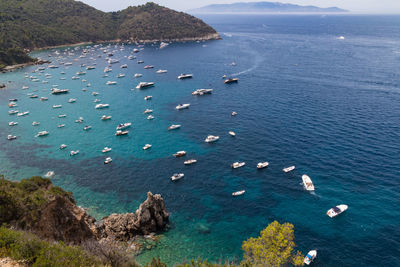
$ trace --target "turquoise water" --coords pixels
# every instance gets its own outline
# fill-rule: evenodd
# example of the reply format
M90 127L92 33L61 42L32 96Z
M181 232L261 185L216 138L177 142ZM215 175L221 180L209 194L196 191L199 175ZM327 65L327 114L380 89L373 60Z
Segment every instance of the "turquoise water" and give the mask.
M238 16L205 16L205 20L221 33L223 40L200 43L175 43L160 51L157 45L148 45L136 56L146 62L140 65L127 58L136 46L127 44L122 51L120 44L109 48L120 61L106 79L102 77L104 68L108 65L100 47L91 47L85 59L79 57L85 47L41 51L33 55L50 60L60 68L33 73L37 65L0 76L2 82L12 81L0 93L0 171L9 179L41 175L52 169L56 172L54 183L73 192L79 205L88 207L91 214L99 218L113 212L132 212L146 196L146 192L161 193L171 214L171 229L164 234L156 247L137 258L142 264L157 255L170 265L185 259L200 256L213 260L241 258L241 241L257 234L272 221L290 222L295 225L298 248L305 253L311 249L319 249L315 266L399 265L399 178L400 68L400 16ZM7 115L9 98L18 98L18 111L31 111L27 117L15 117ZM171 157L177 150L185 150L199 161L194 166L183 166L183 160ZM349 211L332 220L324 214L331 207L341 203L349 205ZM304 172L312 178L316 187L315 195L305 192L300 183ZM114 137L115 127L122 122L132 122L129 136ZM49 93L53 83L71 90L69 94L54 96ZM105 166L101 148L111 146L113 163ZM196 97L190 93L198 88L215 88L212 95ZM144 90L133 90L139 81L155 81L157 86ZM240 78L239 84L224 85L221 78L225 74ZM214 144L207 144L203 141L208 134L219 135L221 140ZM174 172L185 172L183 180L173 183L168 179ZM95 110L95 98L111 105L109 109ZM229 166L235 161L246 161L245 167L233 171ZM258 172L255 167L259 161L269 161L269 168ZM143 111L147 108L154 109L155 120L148 121ZM177 80L180 73L194 73L194 79ZM28 93L49 97L47 102L29 98ZM190 109L178 111L174 107L180 103L191 103ZM244 188L247 194L233 199L231 193ZM80 69L87 72L79 81L71 79ZM286 175L281 168L296 164L296 170ZM40 82L32 82L23 76L25 72L39 78ZM48 137L34 138L36 133L43 130L51 132ZM182 128L176 131L166 131L170 124L181 124ZM70 158L68 151L80 149L80 155ZM100 121L102 114L112 115L112 121ZM87 71L80 64L96 65L96 69ZM6 139L7 134L17 135L18 139L11 142ZM64 152L57 149L62 142L69 146ZM11 128L6 124L13 119L20 123ZM167 74L155 74L156 69L168 69ZM154 146L143 152L142 146L148 142ZM154 70L143 70L146 64L156 65ZM81 115L86 121L81 124L73 123ZM133 79L133 73L143 73L143 78ZM108 80L119 82L114 86L105 85ZM153 95L151 102L143 100L145 95ZM228 135L230 129L238 135L234 139ZM84 125L92 125L91 131L83 131ZM119 73L126 73L126 78L115 78ZM77 98L77 103L68 103L68 98ZM54 104L62 104L62 109L52 109ZM34 128L31 123L35 120L42 123ZM72 66L65 67L61 62L73 62ZM66 128L56 128L59 123L66 123ZM128 69L120 69L121 64L128 64ZM239 112L235 118L230 115L232 111ZM98 96L91 96L92 91L100 92ZM58 114L66 114L67 118L58 118ZM52 78L46 80L45 73L51 74Z

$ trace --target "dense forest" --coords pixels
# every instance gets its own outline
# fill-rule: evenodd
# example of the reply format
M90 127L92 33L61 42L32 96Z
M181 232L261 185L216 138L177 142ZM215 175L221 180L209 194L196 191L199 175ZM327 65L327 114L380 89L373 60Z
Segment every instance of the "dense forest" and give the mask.
M31 59L25 55L23 49L30 49L83 42L93 42L119 39L136 41L145 40L175 40L187 38L201 38L211 34L216 34L215 30L199 19L187 14L179 12L151 3L135 7L130 7L122 11L105 13L78 1L72 0L0 0L0 66L26 62Z

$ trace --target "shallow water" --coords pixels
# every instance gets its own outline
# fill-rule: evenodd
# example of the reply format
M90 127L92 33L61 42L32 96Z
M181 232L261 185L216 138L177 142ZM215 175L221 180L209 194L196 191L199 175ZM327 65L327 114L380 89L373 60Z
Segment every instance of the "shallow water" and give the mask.
M0 76L0 81L12 81L5 90L0 91L0 171L9 179L41 175L52 169L56 172L55 183L74 193L78 204L89 208L90 213L99 218L113 212L134 211L149 191L162 194L171 213L171 229L165 233L156 247L138 257L140 262L146 262L157 254L170 266L185 259L200 256L211 259L241 259L241 241L257 234L272 221L290 222L295 225L298 248L305 253L311 249L319 249L315 266L396 265L399 259L399 182L400 68L400 16L230 16L204 16L205 20L221 33L223 40L203 43L178 43L161 50L149 44L136 56L146 62L141 65L127 58L135 46L125 44L125 50L113 46L109 49L120 62L112 66L113 70L107 78L102 78L106 55L97 47L84 58L79 58L84 47L77 48L73 55L64 54L65 48L57 50L62 58L57 59L54 49L33 54L51 60L61 68L32 73L34 66ZM18 98L18 111L30 110L30 115L19 118L7 115L8 98ZM343 203L349 205L349 210L332 220L324 214L330 207ZM184 159L171 157L177 150L185 150L199 162L193 166L183 166ZM315 195L305 192L300 183L304 172L310 176L316 187ZM128 137L114 137L115 127L122 122L133 122ZM97 65L79 80L71 80L82 64L93 65ZM72 90L68 95L52 96L49 91L53 84ZM105 146L112 147L113 164L103 165L105 157L100 150ZM212 95L197 97L190 95L197 88L215 88ZM156 87L144 90L133 90L139 81L155 81ZM223 85L222 74L239 77L239 84ZM95 97L110 105L109 109L95 110ZM174 172L184 172L186 177L174 183L168 179ZM219 135L221 140L213 144L203 142L208 134ZM27 92L49 97L47 102L28 98ZM229 165L236 161L246 161L245 167L233 171ZM154 109L155 120L149 121L143 113L146 108ZM24 72L49 82L44 84L24 78ZM176 80L179 73L194 73L194 79ZM257 171L256 164L261 161L270 161L267 169ZM190 109L178 111L174 107L180 103L191 103ZM244 188L247 194L233 199L231 193ZM34 138L41 129L50 131L49 137ZM166 131L170 124L181 124L182 128L175 131ZM296 164L296 171L283 173L282 168ZM6 140L7 133L20 137L12 143ZM80 155L70 158L68 151L80 149ZM112 121L100 121L102 114L112 115ZM6 124L12 120L19 121L19 126L10 127ZM73 123L80 115L86 120L83 124ZM69 146L64 152L57 149L62 142ZM167 74L155 74L156 69L168 69ZM142 146L148 142L154 146L143 152ZM143 70L145 64L155 65L155 69ZM143 78L133 79L133 73L143 73ZM152 101L143 101L144 95L153 95ZM109 80L119 82L114 86L104 85ZM75 104L67 103L68 98L78 98ZM229 129L237 132L235 138L228 135ZM126 73L126 78L116 79L118 73ZM92 125L91 131L83 131L84 125ZM63 104L62 109L52 109L54 104ZM41 122L40 126L30 126L33 120ZM67 68L59 62L74 62ZM59 123L66 123L66 128L57 129ZM52 79L45 79L44 73L51 73ZM232 111L239 112L235 118L230 115ZM100 92L97 97L91 95L92 91ZM66 114L67 118L58 118L58 114ZM92 84L87 88L83 78ZM119 69L126 62L128 69ZM20 90L25 84L29 90Z

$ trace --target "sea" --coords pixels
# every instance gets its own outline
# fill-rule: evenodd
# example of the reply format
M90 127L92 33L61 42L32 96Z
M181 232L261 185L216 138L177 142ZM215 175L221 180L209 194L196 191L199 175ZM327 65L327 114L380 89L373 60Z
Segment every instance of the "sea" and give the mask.
M169 229L158 236L158 243L144 241L144 251L136 259L143 264L157 256L169 266L198 257L218 262L228 260L239 262L243 256L242 241L256 236L273 220L294 224L296 249L305 254L314 248L319 252L313 266L399 266L400 256L400 44L400 16L359 15L203 15L200 17L220 33L222 40L202 42L172 43L162 49L158 43L139 47L135 44L106 44L60 48L33 52L32 56L50 60L49 64L28 67L0 75L0 80L8 87L0 91L0 173L10 180L17 180L54 171L53 183L74 193L77 203L98 219L113 213L134 212L145 198L148 191L162 195L170 215ZM348 204L348 210L334 219L326 215L327 210L339 204ZM128 136L115 136L116 125L127 122L132 122ZM315 186L315 192L306 192L301 183L303 174L310 176ZM118 61L104 77L109 52ZM193 96L191 92L201 88L213 88L211 95ZM50 90L54 87L71 90L67 95L52 95ZM136 89L138 82L156 82L154 87L140 90ZM31 112L26 116L8 115L10 109ZM215 144L204 141L208 134L221 137ZM239 79L238 83L224 84L223 75ZM256 168L257 162L269 161L269 166L261 171ZM247 163L242 168L232 169L231 164L237 160ZM175 173L184 173L184 178L174 182L169 178ZM194 74L192 79L178 80L177 76L183 73ZM188 152L184 158L176 158L171 155L180 150ZM153 109L154 120L148 120L144 109ZM189 102L190 109L176 110L176 105ZM10 98L17 98L18 107L8 108ZM94 109L97 103L110 104L108 109ZM198 163L187 166L182 162L193 157ZM171 124L181 124L181 129L167 131ZM34 137L40 131L49 131L48 137ZM296 169L286 174L281 169L294 165ZM233 197L232 193L244 189L245 195ZM113 150L106 154L100 152L106 145ZM112 115L111 120L101 121L101 115ZM70 150L79 150L80 154L70 157ZM106 157L114 159L111 164L103 164ZM6 140L9 134L18 136L16 140ZM18 126L8 126L9 121L18 121ZM156 74L158 69L166 69L168 73ZM147 150L141 149L146 143L153 146ZM106 85L106 81L116 81L117 85ZM154 69L144 69L144 65L154 65ZM65 150L58 149L62 143L68 146ZM236 137L229 136L228 131L235 131ZM139 78L133 78L134 73L144 74ZM146 95L152 95L152 100L143 100ZM76 98L76 103L68 103L69 98ZM33 121L41 122L39 126L32 126ZM41 101L39 97L47 97L49 101ZM74 122L83 116L83 123ZM82 130L88 125L93 127L87 131ZM78 77L79 70L87 73ZM63 105L55 110L52 105ZM118 79L120 73L127 75Z

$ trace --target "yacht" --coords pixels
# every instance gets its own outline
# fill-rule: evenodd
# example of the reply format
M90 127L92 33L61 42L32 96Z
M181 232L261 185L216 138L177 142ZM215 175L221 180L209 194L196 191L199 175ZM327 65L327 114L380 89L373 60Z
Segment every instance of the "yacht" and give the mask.
M177 77L179 79L188 79L193 77L193 74L182 74Z
M228 79L227 79L223 82L226 84L237 83L239 79L237 78L230 78Z
M215 142L219 140L219 136L208 135L206 139L205 138L205 142L210 143Z
M112 158L111 157L107 157L104 162L104 164L108 164L112 162Z
M237 114L237 112L233 111L231 115L234 116L238 115Z
M111 151L112 149L113 148L105 147L104 147L102 151L102 153L106 153Z
M106 120L110 120L112 117L113 116L109 116L103 115L101 118L101 120L104 120L102 121Z
M108 81L107 80L106 85L115 85L118 83L115 81Z
M152 98L152 96L146 96L145 95L144 100L151 100Z
M302 179L304 187L307 191L314 191L315 189L313 183L311 179L308 175L304 174L303 176L302 174Z
M304 263L307 265L310 265L313 260L317 257L317 251L315 250L310 250L307 254L304 259Z
M68 101L68 103L75 103L76 101L76 99L72 98L71 97Z
M154 86L155 83L153 82L140 82L136 87L136 89L139 89L146 88Z
M16 122L12 121L8 123L9 126L13 126L18 125L18 122Z
M64 114L61 114L57 116L60 118L64 118L68 115Z
M66 147L67 149L67 145L63 144L61 144L59 148L61 150L65 149Z
M69 92L69 89L62 89L52 88L51 91L52 94L56 95L61 94L65 94Z
M192 91L192 95L199 95L199 96L207 94L211 94L213 90L214 89L199 89L195 90L193 93Z
M133 53L139 53L140 50L136 48L134 48L133 51Z
M142 60L138 60L137 63L139 64L143 64L145 62Z
M9 140L13 140L17 138L17 136L12 135L8 135L7 138Z
M139 73L136 73L136 75L135 73L133 77L136 78L142 77L143 75Z
M107 67L104 69L104 73L107 73L112 71L112 69Z
M245 162L235 162L230 166L235 169L236 169L244 166L245 164Z
M55 69L59 67L55 65L54 65L49 65L48 68L53 69Z
M124 64L120 66L121 69L126 68L128 68L128 65L126 64Z
M129 132L130 131L125 131L117 130L115 134L117 136L127 135Z
M29 115L29 111L24 111L26 112L21 112L16 115L18 116L21 117L19 116L24 116Z
M40 100L43 101L47 101L49 99L46 97L41 97Z
M79 154L79 150L75 150L77 151L70 151L70 156L73 156Z
M154 111L150 109L146 109L143 113L146 114L151 113Z
M180 125L172 125L168 127L168 130L171 130L178 129L182 126Z
M116 130L122 130L127 128L131 126L133 124L129 122L121 124L119 124L116 128Z
M237 136L236 135L235 132L231 131L229 131L229 134L233 137Z
M165 70L159 69L161 70L157 70L156 73L159 74L163 74L168 72L169 71Z
M86 70L92 70L97 68L94 66L88 66L87 65Z
M171 178L172 181L178 180L184 177L184 174L182 173L176 173L172 175Z
M119 62L119 60L115 59L109 59L108 62L110 64L114 64Z
M55 172L53 171L49 171L43 176L46 178L52 178L55 174Z
M143 150L146 150L152 147L152 145L148 144L146 144L143 148Z
M109 108L110 105L108 104L97 104L95 107L95 109L100 109Z
M19 100L15 98L11 98L10 97L9 102L15 102Z
M180 104L176 106L177 111L178 110L187 109L190 107L190 104Z
M283 171L284 172L286 173L294 170L295 168L295 166L289 166L291 167L284 168Z
M36 121L33 121L32 124L32 126L36 126L40 125L40 123Z
M269 163L267 162L261 162L257 164L257 168L260 169L262 169L268 167Z
M151 120L155 118L153 115L150 115L146 118L149 120Z
M239 196L244 194L245 192L245 190L242 190L232 193L232 196Z
M11 110L7 112L9 113L7 114L11 115L19 113L19 111L17 110Z
M38 132L39 133L35 136L37 137L40 137L49 135L49 132L47 131L42 131Z
M195 159L191 159L184 161L185 166L186 165L190 165L195 163L198 161Z
M335 217L340 214L347 210L348 208L348 206L344 204L340 204L342 205L338 205L332 208L327 211L327 215L331 218Z
M118 74L117 78L121 78L125 77L125 74L119 73L121 74Z
M86 72L82 71L80 71L75 74L79 76L86 75Z
M175 153L172 155L175 157L182 157L186 155L186 151L179 151Z
M61 128L65 127L65 124L60 124L56 127Z
M146 69L151 69L155 67L152 65L147 65L143 68Z
M80 117L76 120L74 121L77 123L82 123L84 121L83 117Z
M88 125L89 126L86 126L82 129L85 131L87 131L91 129L92 127Z
M53 109L62 108L62 105L53 105L52 107Z

